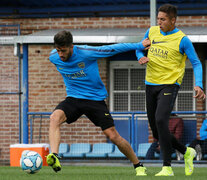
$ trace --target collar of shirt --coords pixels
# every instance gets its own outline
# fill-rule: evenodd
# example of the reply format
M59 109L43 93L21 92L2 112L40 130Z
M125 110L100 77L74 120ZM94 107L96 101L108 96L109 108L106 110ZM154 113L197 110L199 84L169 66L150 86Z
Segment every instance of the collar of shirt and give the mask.
M173 34L179 31L180 30L175 27L176 28L171 31L165 32L164 32L160 29L161 34L165 36L168 35Z

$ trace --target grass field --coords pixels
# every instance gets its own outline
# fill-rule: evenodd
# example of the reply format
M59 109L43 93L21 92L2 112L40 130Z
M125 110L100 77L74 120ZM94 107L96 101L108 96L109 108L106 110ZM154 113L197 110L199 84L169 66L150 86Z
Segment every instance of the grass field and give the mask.
M174 172L175 176L173 177L155 177L154 174L160 171L161 167L147 167L148 171L148 176L146 177L137 177L136 178L134 169L131 167L122 167L102 166L104 167L98 166L63 166L61 171L57 173L54 172L51 168L52 167L43 167L38 173L34 174L28 174L22 171L20 167L1 166L0 169L0 180L67 180L118 180L149 179L169 179L183 180L188 179L202 180L206 179L207 173L207 168L203 167L201 168L196 167L193 175L187 178L184 174L184 167L173 167Z

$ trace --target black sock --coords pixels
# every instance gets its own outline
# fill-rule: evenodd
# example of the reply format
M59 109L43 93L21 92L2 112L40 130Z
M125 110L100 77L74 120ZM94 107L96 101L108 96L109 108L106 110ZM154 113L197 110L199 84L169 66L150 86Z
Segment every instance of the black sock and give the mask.
M141 166L142 168L143 166L143 165L140 161L138 164L134 164L134 168L136 169L136 168Z
M57 157L58 157L58 154L56 153L52 153Z
M163 162L163 166L171 166L171 163L169 162Z

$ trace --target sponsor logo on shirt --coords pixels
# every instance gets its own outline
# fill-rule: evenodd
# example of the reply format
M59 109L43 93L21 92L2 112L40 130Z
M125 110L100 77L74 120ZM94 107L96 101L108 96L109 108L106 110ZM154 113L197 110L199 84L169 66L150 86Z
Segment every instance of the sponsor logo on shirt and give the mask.
M74 74L65 74L65 77L67 77L71 79L74 79L82 77L86 77L86 75L84 71L82 69L81 71L73 73Z
M85 63L83 62L79 63L78 62L78 67L83 69L84 67L85 69Z
M164 95L171 95L173 93L164 93Z
M156 43L153 39L152 44L167 43L167 41L156 41Z
M158 48L152 47L148 50L153 54L153 55L159 57L167 59L168 57L168 51Z

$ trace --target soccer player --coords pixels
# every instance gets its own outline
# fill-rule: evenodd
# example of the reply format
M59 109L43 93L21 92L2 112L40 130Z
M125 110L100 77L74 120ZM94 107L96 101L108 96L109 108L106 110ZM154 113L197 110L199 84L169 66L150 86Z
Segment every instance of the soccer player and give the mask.
M202 77L202 66L200 61L191 42L184 33L175 26L177 14L177 9L175 6L168 4L164 4L158 10L158 15L157 20L158 26L153 26L146 31L144 38L149 38L151 42L151 46L146 57L145 58L144 53L137 51L136 55L140 64L147 64L146 71L146 77L145 81L146 87L146 97L147 113L148 119L154 138L158 139L163 155L163 166L161 171L154 176L173 176L174 174L171 165L171 157L172 147L180 152L184 154L185 166L185 174L190 176L193 172L193 160L196 154L195 150L192 148L186 147L178 142L174 136L170 133L168 125L169 123L169 118L174 105L175 100L184 75L186 56L189 59L193 67L195 79L195 85L194 89L196 93L195 98L204 100L206 96L203 90Z
M142 50L147 49L151 42L147 39L139 43L126 43L102 46L73 45L73 38L70 32L66 31L61 31L54 36L55 49L50 54L49 60L55 65L57 69L63 77L66 88L67 95L66 99L59 104L51 115L50 117L49 138L51 150L52 153L47 156L47 162L54 170L56 172L61 170L61 166L57 155L60 142L60 127L62 123L66 122L69 124L75 122L83 113L97 126L101 127L103 132L113 143L117 145L120 150L134 165L137 176L146 176L146 169L141 162L140 163L129 143L119 135L115 128L113 119L106 105L104 100L107 96L107 92L99 74L97 59L105 57L109 57L114 55L120 53L132 50Z

